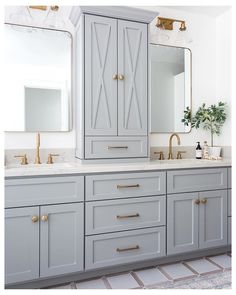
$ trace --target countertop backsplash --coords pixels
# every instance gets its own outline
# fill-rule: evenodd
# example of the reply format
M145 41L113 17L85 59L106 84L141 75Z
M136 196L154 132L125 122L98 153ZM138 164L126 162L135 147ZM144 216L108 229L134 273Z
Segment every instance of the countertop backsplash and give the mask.
M59 154L59 156L53 157L53 161L56 163L73 162L78 160L75 157L75 149L62 149L54 148L52 149L40 149L40 157L42 163L46 163L49 153L55 154ZM22 155L26 154L29 163L34 163L36 153L36 149L9 149L5 151L5 165L19 164L20 162L19 158L13 157L16 155ZM186 151L186 153L183 153L182 156L183 159L195 158L195 146L173 146L173 155L175 159L178 151ZM154 155L154 152L163 151L165 159L168 159L168 146L154 146L150 148L150 159L158 159L160 155ZM224 158L231 159L231 146L223 146L222 149L221 156Z

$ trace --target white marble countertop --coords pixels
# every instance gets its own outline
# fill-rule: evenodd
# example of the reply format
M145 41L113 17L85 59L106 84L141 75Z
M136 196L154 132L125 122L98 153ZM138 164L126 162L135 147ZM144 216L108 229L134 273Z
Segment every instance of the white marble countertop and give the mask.
M222 167L231 166L231 159L213 160L180 159L182 160L149 160L141 162L129 163L116 163L92 164L82 163L78 161L73 162L61 163L55 163L50 165L46 164L37 165L33 164L25 165L26 166L18 165L10 165L5 167L5 178L18 177L43 176L52 175L88 174L101 173L118 172L145 171L178 169L201 168L207 168Z

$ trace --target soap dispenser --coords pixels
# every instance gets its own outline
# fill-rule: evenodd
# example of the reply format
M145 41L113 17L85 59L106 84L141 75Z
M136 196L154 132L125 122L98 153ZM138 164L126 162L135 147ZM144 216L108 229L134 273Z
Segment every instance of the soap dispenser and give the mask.
M202 149L200 145L200 142L197 142L196 153L196 159L202 159Z

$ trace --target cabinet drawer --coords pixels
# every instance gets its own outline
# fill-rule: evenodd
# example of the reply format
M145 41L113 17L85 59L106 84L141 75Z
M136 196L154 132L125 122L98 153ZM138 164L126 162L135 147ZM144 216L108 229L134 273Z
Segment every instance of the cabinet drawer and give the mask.
M166 213L166 200L165 196L155 196L153 197L140 198L124 199L120 200L88 202L86 204L86 235L118 231L140 228L156 226L165 225Z
M232 191L230 190L232 189L228 190L228 216L231 216L232 214L231 204L232 200L232 195L231 197Z
M218 168L210 169L205 169L183 170L171 171L167 172L167 192L170 193L189 192L193 191L210 190L223 189L227 188L227 168Z
M53 204L57 203L76 202L84 200L84 176L78 176L76 177L47 177L39 178L23 179L5 180L5 207L10 207L25 206L47 204L53 203Z
M125 263L149 259L153 259L165 255L165 226L161 227L138 230L107 234L91 236L86 237L85 243L86 249L85 265L85 269L90 269Z
M231 217L228 217L228 245L231 245L232 241L231 243Z
M232 188L232 168L228 168L228 188Z
M86 176L86 200L96 200L109 199L131 197L154 195L160 195L165 194L166 189L165 172L147 172L145 173L135 173L104 175Z
M85 137L85 158L94 158L92 159L100 158L98 159L105 158L119 158L142 157L147 157L147 136L143 137L106 137Z

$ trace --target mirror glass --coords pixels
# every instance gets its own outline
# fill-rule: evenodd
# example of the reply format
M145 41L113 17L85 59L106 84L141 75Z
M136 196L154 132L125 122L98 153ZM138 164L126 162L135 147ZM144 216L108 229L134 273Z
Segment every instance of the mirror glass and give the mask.
M191 129L190 124L186 127L182 121L184 117L184 110L191 109L191 51L186 48L177 47L154 44L149 44L149 83L150 105L150 133L170 133L174 132L185 133L190 132Z
M7 113L6 131L24 131L28 132L39 131L69 131L71 127L70 109L71 105L71 61L72 41L71 34L67 32L47 29L8 24L5 24L5 40L4 44L5 52L4 60L5 66L5 79L4 84L6 97L4 97L4 106Z

